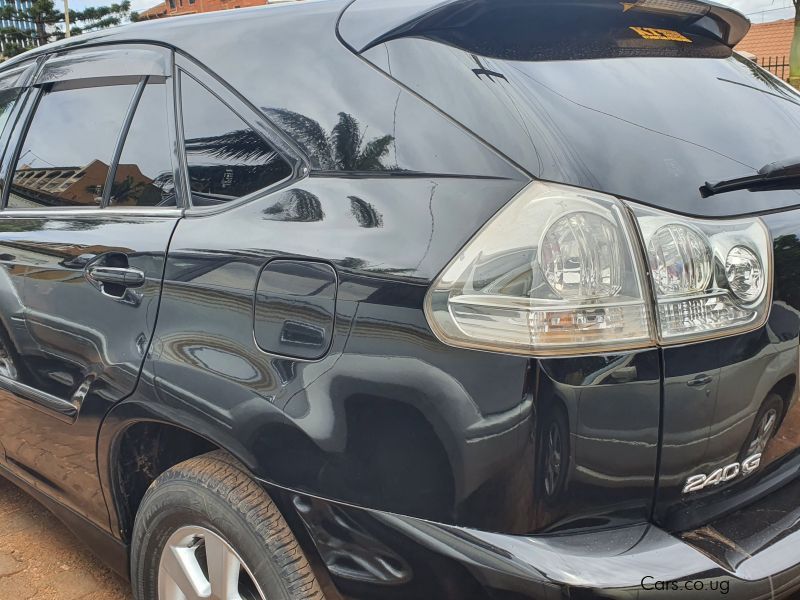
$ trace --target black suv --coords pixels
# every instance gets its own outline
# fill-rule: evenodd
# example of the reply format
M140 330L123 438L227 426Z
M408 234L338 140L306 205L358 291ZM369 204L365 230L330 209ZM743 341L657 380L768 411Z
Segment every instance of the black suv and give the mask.
M744 16L723 6L691 0L329 0L163 20L50 44L4 64L0 72L0 456L3 474L42 500L117 571L130 576L137 600L279 600L322 599L443 600L676 596L787 598L800 590L800 409L795 401L800 350L800 93L731 50L750 27Z

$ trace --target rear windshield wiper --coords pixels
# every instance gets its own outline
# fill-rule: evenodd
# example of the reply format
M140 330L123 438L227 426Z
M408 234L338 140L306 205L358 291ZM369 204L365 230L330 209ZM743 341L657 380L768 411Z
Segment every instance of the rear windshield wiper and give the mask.
M789 187L800 187L800 156L767 164L758 170L757 174L733 179L719 181L714 183L706 182L700 189L701 196L705 198L713 195L736 190L777 189L785 189Z

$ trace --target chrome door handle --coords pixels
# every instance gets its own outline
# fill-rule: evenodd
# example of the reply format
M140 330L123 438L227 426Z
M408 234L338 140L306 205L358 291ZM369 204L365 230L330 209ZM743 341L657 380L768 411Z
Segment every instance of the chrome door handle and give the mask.
M712 382L713 378L709 375L705 374L702 374L697 376L693 379L687 382L687 386L692 387L701 387L706 385Z
M142 287L145 282L145 275L143 271L135 268L130 268L99 266L90 266L87 270L87 276L91 279L101 284L108 284L117 285L126 288Z

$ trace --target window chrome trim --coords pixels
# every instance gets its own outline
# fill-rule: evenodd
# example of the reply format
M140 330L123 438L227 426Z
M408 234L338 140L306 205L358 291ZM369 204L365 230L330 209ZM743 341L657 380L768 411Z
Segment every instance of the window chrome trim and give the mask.
M106 208L96 207L74 208L63 208L53 209L46 207L40 209L16 208L6 208L0 212L0 216L29 217L41 218L87 216L162 216L179 217L183 215L184 209L172 207L167 208L149 207L143 208L119 207L110 206Z

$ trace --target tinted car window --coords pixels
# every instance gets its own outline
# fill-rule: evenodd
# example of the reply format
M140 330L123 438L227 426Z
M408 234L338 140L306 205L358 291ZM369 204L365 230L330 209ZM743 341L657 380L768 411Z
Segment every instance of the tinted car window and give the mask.
M198 205L208 205L221 203L244 196L274 184L290 176L292 171L290 165L276 152L274 148L219 99L203 86L189 76L184 75L181 80L183 117L186 154L193 204Z
M110 205L127 206L155 206L172 207L176 206L173 172L168 131L167 106L168 98L166 86L163 81L148 82L139 101L126 137L114 177L110 199Z
M75 82L55 84L41 97L18 157L11 185L8 206L15 208L70 207L99 207L117 141L136 88L135 84L128 84L94 87L75 87Z
M684 213L708 216L743 214L799 204L797 190L773 190L768 193L734 192L705 199L700 197L700 187L707 183L756 173L762 166L798 155L797 142L800 131L800 94L742 57L707 58L702 48L696 57L678 58L663 55L664 45L677 42L652 41L650 53L640 47L639 57L580 60L509 60L485 59L437 42L415 38L392 41L368 51L368 57L387 71L390 63L392 75L540 178L604 191ZM682 55L698 45L683 42Z

